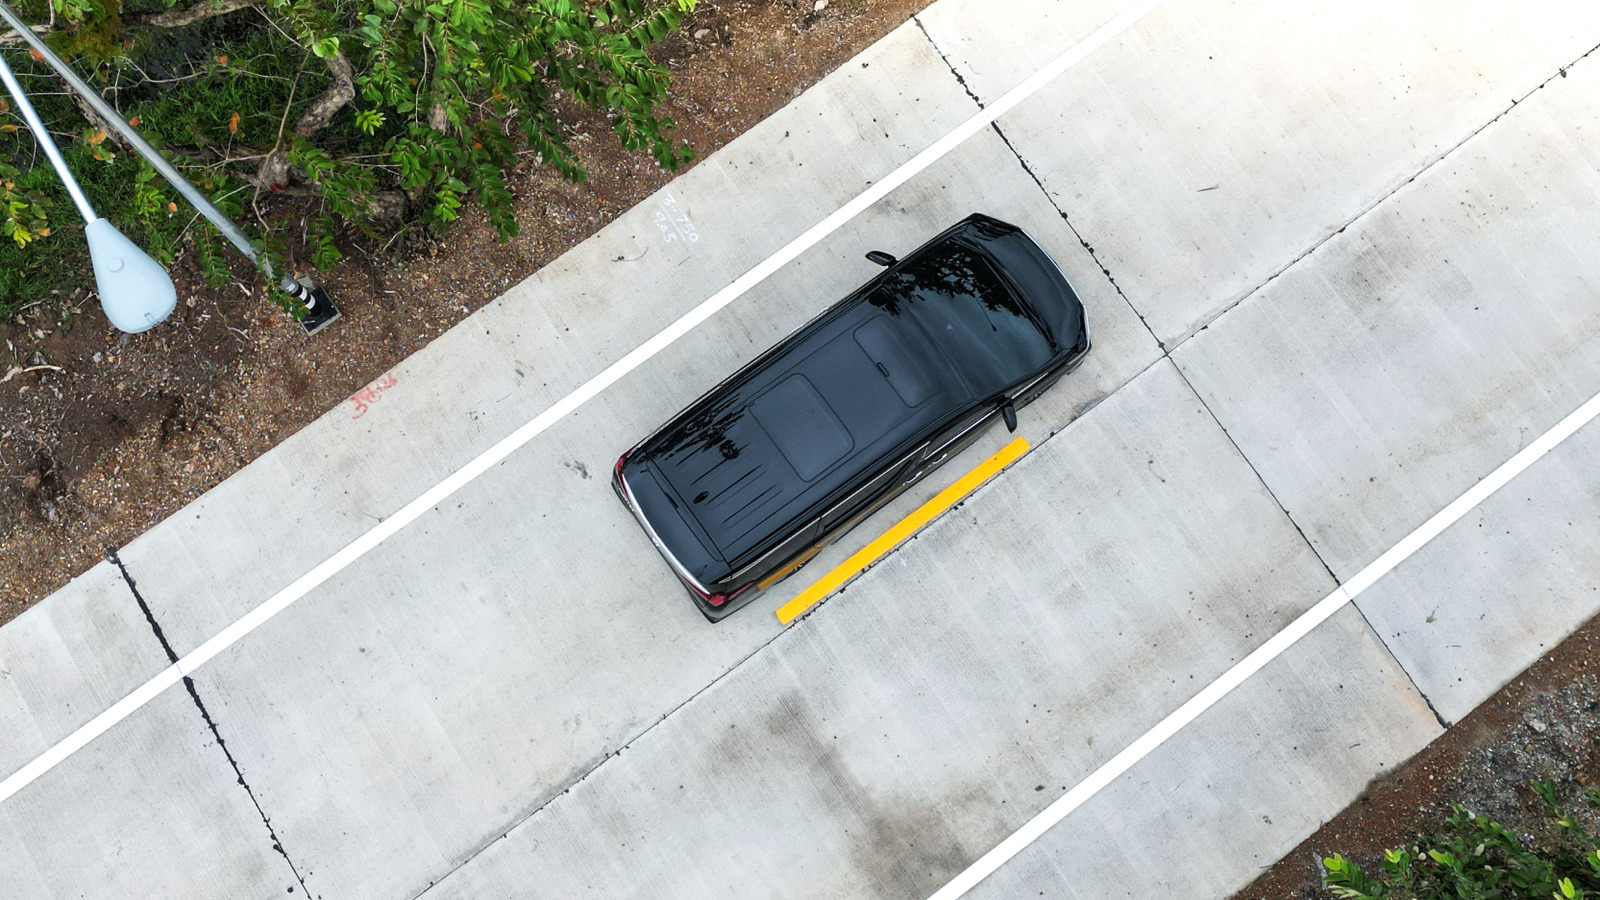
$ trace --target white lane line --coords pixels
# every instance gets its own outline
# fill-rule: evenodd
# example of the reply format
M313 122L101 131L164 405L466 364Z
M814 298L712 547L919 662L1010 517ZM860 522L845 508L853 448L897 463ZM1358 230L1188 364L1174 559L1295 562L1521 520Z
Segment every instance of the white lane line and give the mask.
M1467 513L1600 414L1600 394L1597 394L1429 519L1235 665L1105 763L940 889L928 900L957 900L970 890L1279 655Z
M1105 24L966 121L645 342L367 532L300 577L210 639L0 783L0 804L158 695L257 628L525 444L613 384L942 157L1159 6L1166 0L1142 0Z

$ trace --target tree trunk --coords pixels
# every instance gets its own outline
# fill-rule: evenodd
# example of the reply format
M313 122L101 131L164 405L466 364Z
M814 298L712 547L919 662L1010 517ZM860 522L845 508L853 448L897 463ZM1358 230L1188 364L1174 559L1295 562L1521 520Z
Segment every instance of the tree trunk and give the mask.
M328 124L337 113L355 97L352 66L341 52L325 59L334 81L309 107L296 124L294 134L299 137L308 139ZM271 190L280 190L289 184L288 148L280 141L262 163L258 171L257 183Z
M146 17L134 17L128 24L137 27L147 26L165 28L175 28L218 16L224 15L241 9L258 5L262 0L203 0L187 9L168 11Z

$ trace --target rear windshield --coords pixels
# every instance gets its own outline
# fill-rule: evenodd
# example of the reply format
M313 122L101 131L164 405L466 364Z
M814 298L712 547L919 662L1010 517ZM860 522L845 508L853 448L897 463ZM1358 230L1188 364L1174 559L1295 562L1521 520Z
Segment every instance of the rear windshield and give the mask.
M1039 370L1054 352L1044 333L984 258L959 244L949 243L891 273L868 300L892 315L904 315L916 322L951 363L977 398L990 395Z

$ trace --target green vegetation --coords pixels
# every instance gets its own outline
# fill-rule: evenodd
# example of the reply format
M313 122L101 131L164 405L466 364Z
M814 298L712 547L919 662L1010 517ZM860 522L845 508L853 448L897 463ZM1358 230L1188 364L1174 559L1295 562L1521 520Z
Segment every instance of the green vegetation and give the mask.
M46 40L197 184L261 237L269 253L299 241L319 268L337 264L339 231L386 232L410 224L438 228L459 216L463 202L480 203L504 240L517 232L505 175L520 158L531 157L575 181L584 177L556 112L562 103L607 113L625 149L649 151L663 167L674 168L691 158L689 149L669 137L675 123L658 114L669 84L666 69L648 58L647 48L676 28L697 0L47 0L23 0L13 5L26 21L56 23ZM1 46L98 210L164 263L190 244L208 274L224 277L221 235L78 108L43 63L33 59L13 39ZM88 270L75 211L13 108L0 105L0 316L68 284L81 286Z
M3 235L11 240L0 240L0 316L8 316L32 302L53 297L68 298L74 290L93 287L83 228L70 199L50 166L41 159L25 172L6 172L0 162L0 188L25 198L40 211L27 241L10 232ZM113 220L124 233L159 260L170 263L186 230L198 231L193 210L185 204L173 210L178 195L165 187L146 163L120 153L110 161L98 161L82 146L68 146L63 152L91 203L101 215ZM208 227L197 234L202 245L218 252L211 256L221 266L219 237ZM16 199L0 198L14 204Z
M1379 874L1369 876L1360 866L1338 854L1325 860L1325 885L1336 897L1352 900L1576 900L1600 898L1600 837L1590 832L1577 815L1569 815L1559 802L1553 781L1532 783L1546 813L1543 830L1526 843L1517 834L1484 816L1473 815L1457 804L1445 824L1445 830L1411 845L1386 851ZM1590 809L1600 809L1600 789L1590 789L1585 796Z

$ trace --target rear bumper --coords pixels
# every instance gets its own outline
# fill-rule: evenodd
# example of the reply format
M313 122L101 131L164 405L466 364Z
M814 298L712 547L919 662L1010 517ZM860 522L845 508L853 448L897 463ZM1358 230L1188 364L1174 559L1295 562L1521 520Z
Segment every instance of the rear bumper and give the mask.
M631 491L621 470L624 457L613 472L612 485L614 491L680 581L696 607L708 621L718 622L749 602L758 592L751 583L732 593L727 601L719 606L711 604L705 597L712 591L697 582L672 554L634 501Z

